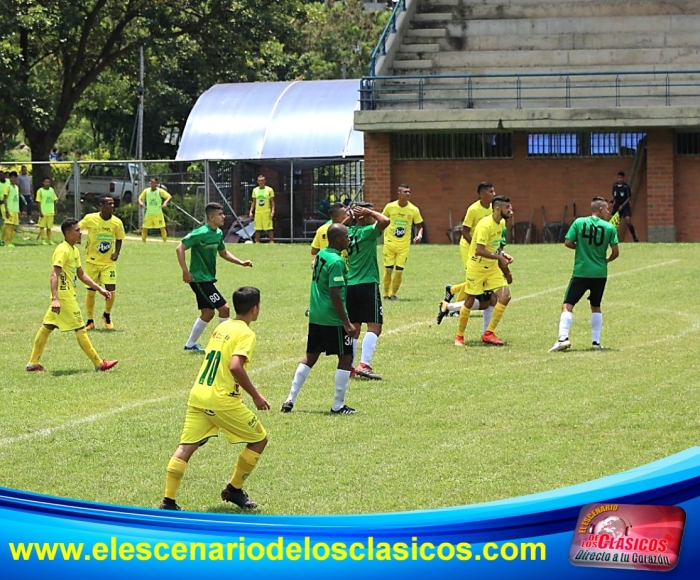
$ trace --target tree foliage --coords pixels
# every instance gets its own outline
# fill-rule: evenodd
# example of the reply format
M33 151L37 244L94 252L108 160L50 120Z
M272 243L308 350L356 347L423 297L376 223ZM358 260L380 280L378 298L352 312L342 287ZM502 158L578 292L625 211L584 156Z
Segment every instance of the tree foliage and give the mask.
M6 13L15 15L14 26L6 26L0 41L0 74L8 80L0 105L0 136L21 128L35 160L45 160L73 115L89 121L95 144L126 155L132 150L134 121L138 98L139 46L145 49L146 65L144 154L151 157L171 157L175 148L163 143L162 129L173 125L182 129L187 116L200 94L215 83L353 77L363 74L385 19L379 12L364 13L361 0L306 2L299 0L75 0L6 0L10 6Z

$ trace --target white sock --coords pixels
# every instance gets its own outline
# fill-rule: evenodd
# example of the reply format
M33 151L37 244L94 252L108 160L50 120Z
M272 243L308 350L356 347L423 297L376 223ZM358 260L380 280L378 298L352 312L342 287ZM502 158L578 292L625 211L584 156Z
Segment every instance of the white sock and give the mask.
M208 324L208 322L201 319L202 318L197 318L194 323L192 328L191 333L187 341L185 346L190 347L194 346L194 345L201 336Z
M597 313L593 312L591 315L592 341L596 343L600 343L601 332L602 332L603 317L602 313Z
M353 339L352 342L353 349L351 366L354 368L355 364L355 360L357 360L357 343L358 343L357 339Z
M312 369L303 363L299 363L294 376L289 394L288 399L295 403L298 395L301 389L311 370Z
M489 306L488 308L483 311L483 330L482 334L485 334L491 321L492 316L494 308L493 306Z
M478 311L480 308L480 302L476 299L475 298L474 302L471 307L470 310L474 311Z
M572 325L573 321L573 312L563 311L560 317L558 340L561 341L565 340L569 338L569 331Z
M348 388L350 372L345 370L337 369L335 375L335 394L332 409L336 411L343 407L346 393Z
M218 323L220 324L230 319L228 318L230 317L222 318L224 317L219 317L218 319Z
M464 300L459 302L453 303L449 303L447 307L447 311L450 312L459 312L459 311L464 304Z
M367 331L365 335L362 344L362 348L361 363L371 367L371 361L376 348L378 337L375 333Z

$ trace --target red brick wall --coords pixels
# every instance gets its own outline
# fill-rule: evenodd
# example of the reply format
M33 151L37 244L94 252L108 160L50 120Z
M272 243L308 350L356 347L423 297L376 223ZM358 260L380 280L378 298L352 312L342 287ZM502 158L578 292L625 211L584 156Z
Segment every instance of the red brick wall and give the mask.
M674 179L674 164L673 131L669 129L657 129L649 131L647 139L647 206L648 212L647 221L648 227L666 227L675 225L674 195L675 186Z
M467 205L476 200L476 186L481 181L492 181L497 193L508 195L512 199L517 222L527 222L535 209L533 223L541 240L542 218L541 207L545 206L547 223L561 221L564 206L569 205L566 220L570 224L573 216L573 202L577 204L578 216L590 213L590 200L595 194L611 198L611 187L619 170L630 174L633 158L601 158L527 159L526 133L516 133L514 137L514 158L497 160L399 161L390 162L389 136L365 133L366 199L381 207L389 200L388 191L394 200L397 186L404 181L411 186L411 199L420 209L426 224L430 243L449 243L446 233L448 226L448 210L451 210L453 225L461 224ZM646 240L646 193L643 186L635 201L633 222L641 240ZM386 164L391 167L391 177L389 185L377 159L372 158L379 153ZM370 181L368 167L374 172Z
M380 209L392 199L391 162L391 143L389 134L375 133L364 133L364 199L373 203Z
M675 160L675 204L675 224L677 228L677 237L680 242L700 241L700 157L678 156Z

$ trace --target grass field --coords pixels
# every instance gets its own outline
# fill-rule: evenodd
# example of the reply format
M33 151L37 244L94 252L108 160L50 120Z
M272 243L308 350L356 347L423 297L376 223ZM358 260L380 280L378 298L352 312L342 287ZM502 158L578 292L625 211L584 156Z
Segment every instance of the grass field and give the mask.
M385 304L385 327L373 363L383 382L351 381L347 402L359 410L357 416L330 416L335 359L322 359L311 374L291 415L278 412L305 346L310 271L308 246L229 246L237 256L255 260L252 271L219 261L219 287L229 295L238 285L258 285L263 297L261 318L254 326L259 338L251 375L274 409L260 415L272 440L246 487L264 514L363 513L438 508L493 500L559 488L629 469L697 445L700 433L697 380L700 345L700 306L695 289L700 278L700 245L624 244L620 259L611 266L604 304L603 352L591 352L588 305L579 304L572 332L572 352L547 354L556 337L561 299L570 274L574 254L562 246L513 246L513 299L497 332L508 343L504 349L480 345L481 318L473 317L467 330L468 348L452 346L457 319L448 318L438 327L433 320L445 283L461 281L460 261L457 246L414 246L398 301ZM163 493L165 465L178 442L188 393L202 358L181 350L196 315L194 296L181 280L173 244L127 242L120 258L117 302L113 315L118 330L91 333L100 354L122 361L113 372L95 374L71 333L52 335L42 361L49 372L31 375L24 371L35 332L48 305L51 247L0 248L0 368L2 372L0 418L0 486L87 500L156 507ZM218 438L194 455L177 499L186 510L235 511L218 500L240 449Z

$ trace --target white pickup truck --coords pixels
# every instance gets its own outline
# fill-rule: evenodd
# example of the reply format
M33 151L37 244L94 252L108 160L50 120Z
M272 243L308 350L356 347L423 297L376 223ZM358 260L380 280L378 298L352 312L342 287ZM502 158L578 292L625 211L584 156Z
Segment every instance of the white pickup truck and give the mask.
M103 195L109 195L113 197L117 206L120 202L131 203L135 198L135 193L138 189L138 164L132 163L121 163L93 162L81 170L80 183L80 196L81 200L92 198L96 199ZM72 197L75 192L74 180L71 175L66 184L66 195Z

